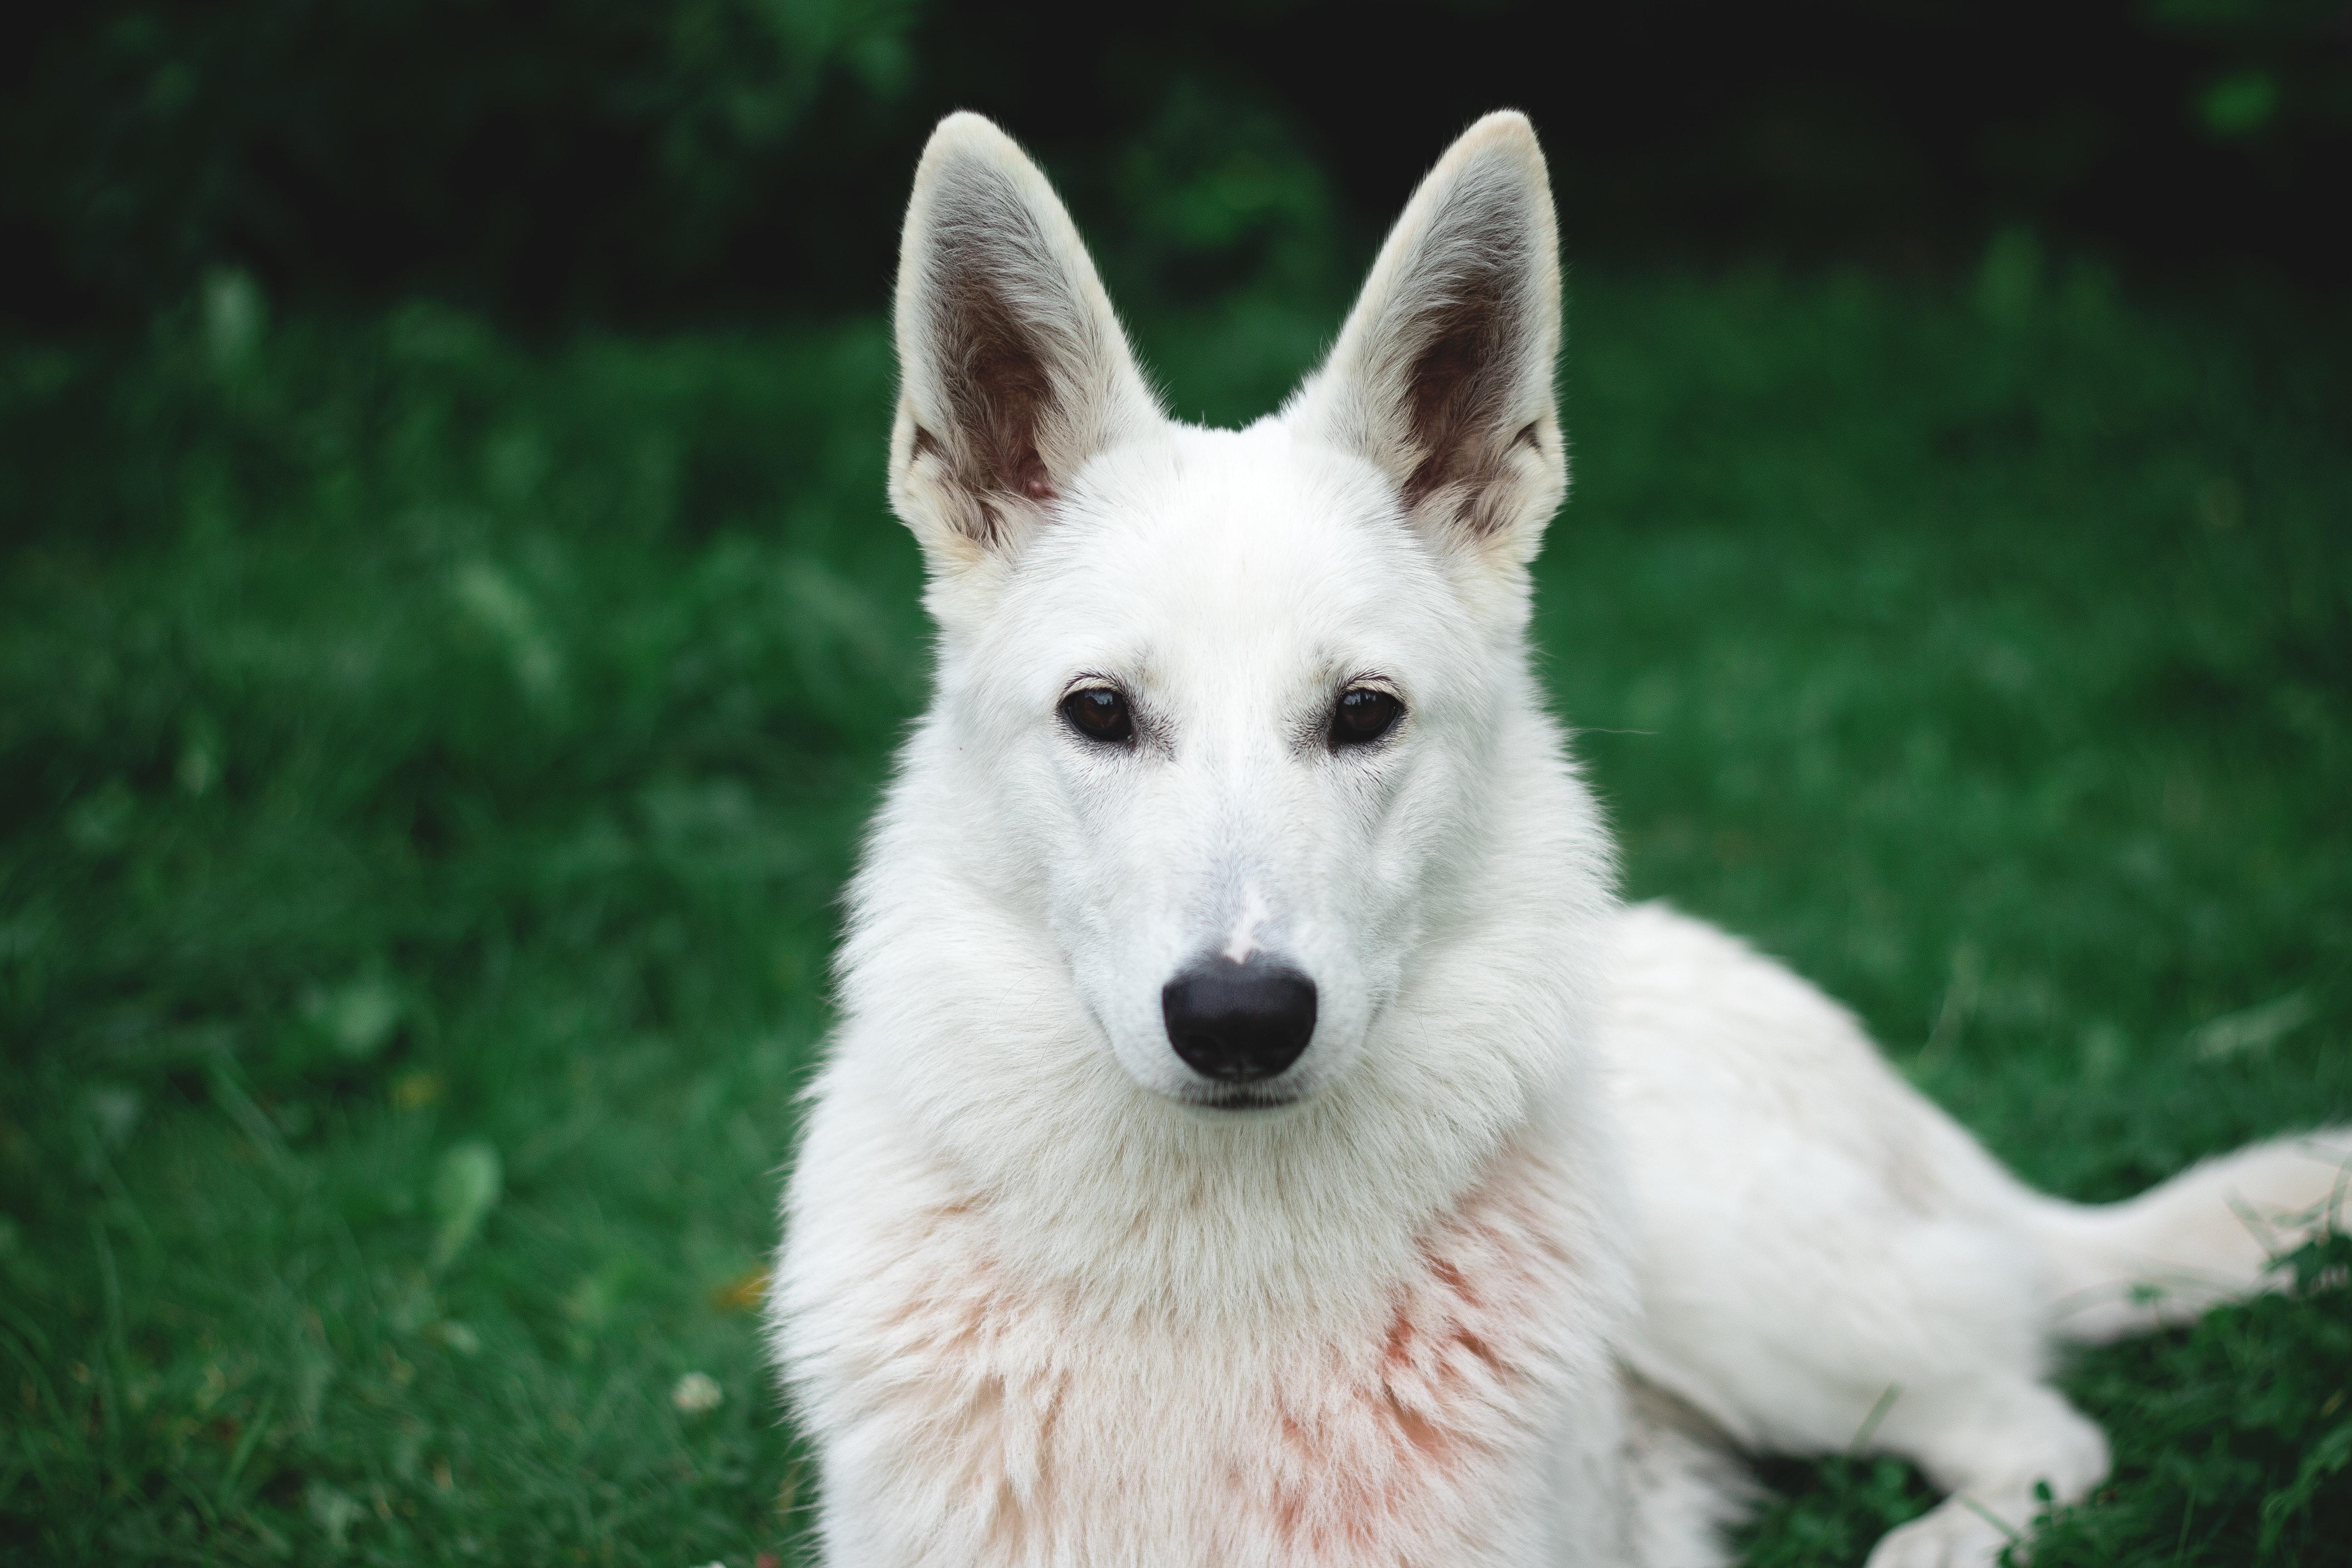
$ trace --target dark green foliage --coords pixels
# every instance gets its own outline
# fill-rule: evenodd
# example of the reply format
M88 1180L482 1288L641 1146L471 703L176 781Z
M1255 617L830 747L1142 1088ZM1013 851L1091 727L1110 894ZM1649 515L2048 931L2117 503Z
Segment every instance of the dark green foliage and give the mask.
M463 318L417 309L373 327L243 333L216 310L128 365L16 355L10 462L28 476L0 645L0 1184L12 1424L0 1475L5 1538L40 1561L317 1552L344 1537L370 1554L554 1561L604 1542L744 1557L783 1529L768 1506L794 1462L760 1373L740 1281L772 1241L772 1173L790 1147L789 1096L820 1028L832 902L887 745L920 695L922 646L910 548L877 513L888 364L875 328L746 344L583 342L546 361L525 358ZM671 1410L673 1380L707 1368L727 1397L709 1416ZM89 422L69 463L37 447L58 402Z
M527 5L421 0L323 5L309 0L114 0L46 13L25 27L5 72L7 192L0 207L26 254L0 263L32 285L104 310L176 298L210 265L245 264L315 298L421 289L496 305L530 318L693 297L724 268L730 247L756 246L763 265L831 277L820 253L838 238L780 223L783 213L887 168L890 187L903 183L903 121L876 118L905 95L913 68L909 35L922 0L545 0Z
M1894 1458L1840 1456L1810 1462L1774 1458L1759 1462L1758 1474L1767 1489L1753 1519L1742 1532L1746 1568L1822 1568L1864 1563L1871 1548L1886 1531L1921 1515L1939 1499L1906 1464Z
M2126 1563L2234 1565L2261 1563L2324 1563L2337 1560L2352 1537L2352 1236L2336 1235L2302 1249L2286 1261L2300 1300L2269 1299L2208 1319L2188 1331L2111 1347L2084 1357L2066 1382L2073 1395L2107 1422L2116 1449L2116 1477L2090 1502L2062 1513L2041 1537L2032 1561L2054 1568Z
M271 323L251 283L230 274L136 348L15 347L0 366L0 1560L707 1563L793 1554L809 1491L766 1390L749 1301L824 1005L835 893L924 671L915 552L879 504L889 364L877 324L738 337L579 338L536 351L442 309ZM1900 1063L2037 1182L2080 1197L2112 1197L2247 1137L2352 1115L2352 828L2340 807L2352 747L2343 323L2250 308L2230 321L2127 302L2096 269L2053 266L2013 236L1960 292L1853 279L1579 277L1569 376L1579 487L1538 571L1545 666L1626 841L1629 882L1748 931L1858 1006ZM2121 1468L2109 1492L2059 1525L2050 1562L2241 1561L2327 1563L2345 1530L2346 1292L2324 1280L2173 1336L2083 1357L2070 1386L2113 1427ZM1181 408L1239 418L1274 401L1331 324L1265 291L1140 331ZM1931 1494L1899 1466L1782 1464L1748 1550L1758 1563L1846 1561ZM698 1415L671 1400L685 1373L711 1377L723 1401Z
M1910 269L1958 264L1992 224L2021 220L2158 264L2253 261L2340 283L2340 174L2352 152L2352 59L2337 0L1981 0L1961 6L1847 0L1562 7L1529 0L1321 0L1127 7L993 0L91 0L26 10L0 49L0 316L126 321L182 298L211 268L247 267L308 307L436 295L515 322L723 321L878 300L908 169L928 126L957 107L997 115L1113 220L1134 272L1164 275L1180 301L1384 226L1410 180L1471 117L1504 104L1528 110L1546 136L1575 254L1871 256Z

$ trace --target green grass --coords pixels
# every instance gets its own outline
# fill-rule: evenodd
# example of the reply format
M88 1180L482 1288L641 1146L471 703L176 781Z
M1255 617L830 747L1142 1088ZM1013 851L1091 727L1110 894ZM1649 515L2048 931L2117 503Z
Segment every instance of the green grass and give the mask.
M915 552L878 505L890 366L878 325L527 349L442 311L261 330L250 299L231 286L141 343L11 349L0 368L0 1552L11 1561L730 1563L796 1555L811 1489L767 1390L743 1281L763 1257L798 1085L822 1034L834 892L926 673ZM1629 885L1728 922L1854 1004L1906 1070L2038 1184L2111 1198L2243 1138L2352 1115L2352 524L2346 327L2264 304L2188 310L2128 300L2084 268L2046 285L1996 274L1975 294L1850 278L1579 279L1568 382L1578 487L1539 571L1546 665L1626 842ZM2352 1299L2336 1274L2308 1290L2072 1363L2067 1385L2116 1435L2116 1481L2056 1527L2046 1563L2326 1563L2352 1528ZM1141 332L1184 412L1244 417L1272 403L1330 323L1259 302ZM1837 1458L1769 1468L1776 1493L1747 1539L1757 1563L1847 1563L1930 1496L1900 1465ZM717 1409L683 1413L670 1394L689 1371L717 1381Z

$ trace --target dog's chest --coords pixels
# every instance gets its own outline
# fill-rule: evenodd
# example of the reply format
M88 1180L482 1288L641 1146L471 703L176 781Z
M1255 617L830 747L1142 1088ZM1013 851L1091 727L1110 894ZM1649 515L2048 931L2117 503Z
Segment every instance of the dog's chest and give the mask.
M1537 1163L1514 1161L1422 1233L1407 1267L1352 1309L1302 1310L1216 1329L1143 1302L1095 1301L1075 1288L1023 1285L989 1257L980 1227L940 1223L921 1244L933 1266L908 1270L893 1304L867 1297L881 1331L812 1381L852 1427L827 1455L834 1521L873 1538L835 1542L837 1559L860 1563L1249 1564L1512 1564L1548 1556L1563 1441L1608 1376L1570 1213Z

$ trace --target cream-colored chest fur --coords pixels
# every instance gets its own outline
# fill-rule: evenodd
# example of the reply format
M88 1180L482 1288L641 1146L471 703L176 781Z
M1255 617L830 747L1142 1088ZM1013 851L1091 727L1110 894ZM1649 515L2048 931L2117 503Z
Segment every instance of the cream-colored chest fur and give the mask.
M1552 1562L1593 1523L1559 1518L1565 1468L1613 1438L1613 1391L1589 1325L1595 1287L1571 1242L1581 1227L1562 1173L1521 1149L1507 1150L1470 1194L1425 1225L1397 1276L1352 1300L1234 1303L1206 1314L1176 1279L1157 1300L1076 1280L1023 1281L995 1256L988 1205L940 1193L861 1239L866 1266L797 1303L798 1391L828 1432L828 1558L836 1564L1288 1564L1474 1565Z

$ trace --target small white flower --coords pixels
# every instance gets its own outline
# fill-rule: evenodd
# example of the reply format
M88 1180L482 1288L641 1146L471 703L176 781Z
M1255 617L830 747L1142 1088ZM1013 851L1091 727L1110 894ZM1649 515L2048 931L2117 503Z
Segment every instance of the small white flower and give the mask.
M724 1394L718 1382L699 1371L687 1373L677 1380L671 1392L671 1403L680 1412L688 1415L700 1415L714 1409L723 1403Z

